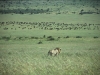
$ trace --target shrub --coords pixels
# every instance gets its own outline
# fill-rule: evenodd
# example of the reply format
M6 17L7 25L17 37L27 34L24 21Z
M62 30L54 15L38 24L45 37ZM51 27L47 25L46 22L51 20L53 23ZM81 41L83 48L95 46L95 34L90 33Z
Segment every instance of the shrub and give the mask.
M66 38L69 38L69 36L66 36Z
M32 36L31 39L32 39L36 38Z
M23 37L17 37L21 40Z
M43 38L47 37L45 36L44 34Z
M53 37L49 39L50 41L55 40Z
M34 39L38 39L38 37L34 37Z
M83 38L80 36L76 36L76 38Z
M11 37L8 37L4 36L0 39L8 40L6 41L10 40Z
M95 38L99 38L96 36L92 37Z
M52 38L52 36L48 36L47 38Z
M39 40L38 44L42 44L41 40L40 42Z
M56 39L51 36L48 36L47 39L48 41L52 41Z
M59 40L61 37L58 37Z

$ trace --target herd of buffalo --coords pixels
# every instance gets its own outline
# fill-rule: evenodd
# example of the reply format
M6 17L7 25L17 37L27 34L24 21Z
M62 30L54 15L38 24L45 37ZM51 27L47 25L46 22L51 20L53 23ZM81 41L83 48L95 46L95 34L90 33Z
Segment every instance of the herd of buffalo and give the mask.
M49 22L19 22L13 21L9 21L7 22L0 22L0 29L7 30L16 30L23 29L21 30L29 29L30 30L35 29L50 30L100 30L100 24L99 23L95 24L89 23L75 23L77 24L69 23L63 23Z

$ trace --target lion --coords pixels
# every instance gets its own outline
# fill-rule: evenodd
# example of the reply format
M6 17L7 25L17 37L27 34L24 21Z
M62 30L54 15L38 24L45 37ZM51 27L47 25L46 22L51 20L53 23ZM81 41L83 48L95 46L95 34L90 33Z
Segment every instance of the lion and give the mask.
M48 55L52 56L56 56L61 52L61 48L57 47L55 49L51 50L48 51Z

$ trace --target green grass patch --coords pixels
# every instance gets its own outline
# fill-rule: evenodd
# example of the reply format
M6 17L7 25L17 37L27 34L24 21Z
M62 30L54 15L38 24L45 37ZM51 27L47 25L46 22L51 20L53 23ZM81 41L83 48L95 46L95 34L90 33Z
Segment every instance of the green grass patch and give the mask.
M80 39L74 38L71 38L67 39L61 39L58 41L48 41L42 40L43 44L38 44L36 43L40 40L33 40L19 41L7 41L1 40L0 43L0 71L1 75L99 75L100 71L100 66L99 62L100 62L99 58L100 50L100 39L88 38L78 38ZM48 50L55 48L55 47L59 47L62 49L61 53L57 56L56 57L48 56L47 54Z

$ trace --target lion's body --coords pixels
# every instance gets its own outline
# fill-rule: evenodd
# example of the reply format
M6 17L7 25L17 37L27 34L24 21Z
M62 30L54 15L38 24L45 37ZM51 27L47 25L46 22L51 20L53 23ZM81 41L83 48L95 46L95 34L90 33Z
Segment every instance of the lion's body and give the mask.
M61 49L60 48L56 48L52 50L50 50L48 51L48 55L52 56L56 56L60 53Z

